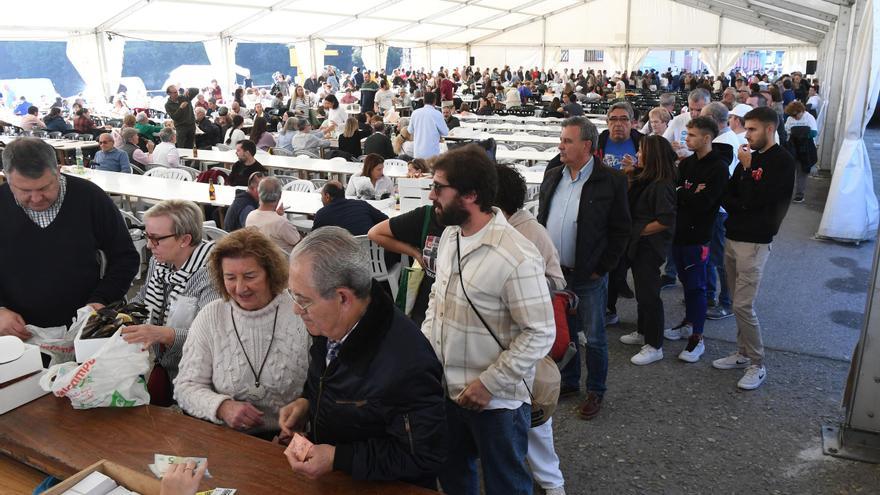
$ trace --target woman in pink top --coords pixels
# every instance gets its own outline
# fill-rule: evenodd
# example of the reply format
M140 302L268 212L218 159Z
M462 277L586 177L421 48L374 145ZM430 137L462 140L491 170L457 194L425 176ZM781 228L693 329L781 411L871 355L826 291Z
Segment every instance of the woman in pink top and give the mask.
M272 147L276 146L276 142L272 134L267 129L267 120L261 116L254 119L254 121L250 135L250 140L254 142L258 149L265 151Z

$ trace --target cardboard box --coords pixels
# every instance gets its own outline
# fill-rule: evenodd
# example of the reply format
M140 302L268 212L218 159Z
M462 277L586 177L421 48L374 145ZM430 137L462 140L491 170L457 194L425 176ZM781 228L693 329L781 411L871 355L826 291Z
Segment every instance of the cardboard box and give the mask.
M35 373L6 383L0 384L0 414L3 414L11 410L36 399L48 393L40 387L39 382L45 372L41 367L41 371Z
M117 484L142 495L160 495L161 481L153 477L107 460L101 460L86 468L45 492L44 495L60 495L72 488L80 481L84 479L91 473L96 471L102 473L116 481Z
M81 339L82 332L85 325L83 325L83 328L80 328L74 339L75 358L78 363L82 363L94 356L110 339L110 337L106 338L90 339Z
M25 352L18 359L6 363L0 364L0 385L41 370L43 369L41 354L38 346L24 343Z

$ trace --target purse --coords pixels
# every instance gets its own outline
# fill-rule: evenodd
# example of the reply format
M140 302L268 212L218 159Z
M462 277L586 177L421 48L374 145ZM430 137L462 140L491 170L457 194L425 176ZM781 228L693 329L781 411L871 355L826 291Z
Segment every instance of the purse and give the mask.
M522 379L531 399L531 429L547 422L552 416L557 406L560 392L561 376L559 369L552 357L548 355L536 362L534 383L531 389L525 379ZM459 273L459 279L463 294L480 321L502 350L507 350L470 299L464 286L461 267L460 244L459 234L456 234L457 258Z

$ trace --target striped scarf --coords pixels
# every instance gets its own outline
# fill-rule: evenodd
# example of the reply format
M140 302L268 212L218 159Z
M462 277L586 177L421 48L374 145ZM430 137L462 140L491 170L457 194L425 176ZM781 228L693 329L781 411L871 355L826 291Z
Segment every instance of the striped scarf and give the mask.
M208 256L214 245L214 241L202 241L179 270L175 270L172 264L166 263L156 263L152 275L147 283L147 288L144 302L148 310L152 310L153 318L151 323L157 325L163 325L168 316L169 309L176 298L183 293L191 277L206 264Z

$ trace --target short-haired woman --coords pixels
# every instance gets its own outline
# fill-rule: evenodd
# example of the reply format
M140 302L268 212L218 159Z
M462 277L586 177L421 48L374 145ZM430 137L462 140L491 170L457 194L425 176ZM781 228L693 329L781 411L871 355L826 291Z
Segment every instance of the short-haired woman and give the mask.
M643 139L638 152L638 163L641 168L629 167L624 171L630 176L628 195L632 217L632 229L626 254L632 269L638 317L637 331L624 335L620 339L624 344L641 345L645 348L661 349L663 341L664 319L663 303L660 296L660 267L664 263L672 239L676 213L676 155L668 141L660 135L650 135ZM635 364L648 364L649 361L641 360L641 351L630 360Z
M346 121L344 129L342 133L338 138L338 148L354 157L358 157L362 155L362 151L361 140L367 137L371 134L370 130L361 129L357 118L353 117L348 117Z
M175 398L188 414L271 440L278 431L278 410L299 397L305 381L308 367L308 336L302 320L294 314L293 301L287 290L288 266L285 256L269 239L253 227L235 231L217 242L208 260L208 268L213 286L223 297L206 306L195 319L185 346L179 374L175 382Z
M663 136L667 128L669 123L672 119L672 116L666 108L662 107L656 107L649 111L648 115L650 127L650 131L649 135L656 135Z
M349 181L346 190L346 196L356 196L360 199L384 199L390 197L394 192L394 185L392 180L384 175L384 159L381 155L373 153L368 155L364 158L362 170L360 174L355 174Z
M179 363L191 323L200 309L221 296L210 282L207 267L207 259L215 243L203 239L202 226L204 219L201 209L193 202L181 200L165 200L151 207L144 215L145 231L148 246L152 253L145 283L132 301L146 305L150 315L149 321L145 324L124 327L121 333L127 342L143 344L145 348L152 347L156 357L156 365L148 383L152 404L170 406L172 394L171 382L177 376Z

